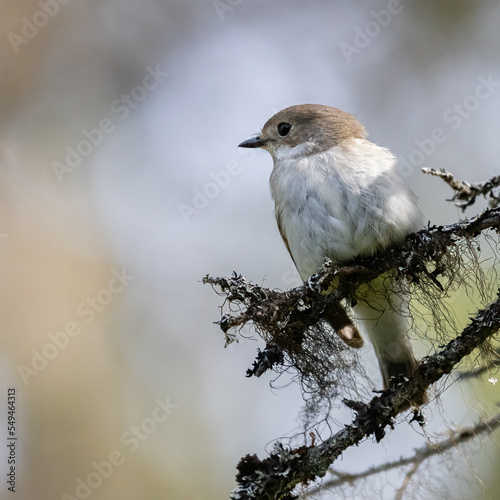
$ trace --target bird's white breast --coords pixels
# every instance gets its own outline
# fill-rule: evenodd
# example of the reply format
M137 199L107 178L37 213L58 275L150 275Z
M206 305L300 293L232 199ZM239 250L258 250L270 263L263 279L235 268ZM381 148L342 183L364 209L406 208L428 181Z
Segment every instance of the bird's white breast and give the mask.
M270 181L271 191L281 232L288 242L289 248L302 279L306 280L323 262L326 256L338 263L350 260L359 255L368 255L403 240L407 234L419 228L423 217L416 205L415 198L404 183L395 167L395 159L389 151L363 139L352 139L321 153L301 156L297 150L301 145L294 148L284 148L274 153L275 162Z

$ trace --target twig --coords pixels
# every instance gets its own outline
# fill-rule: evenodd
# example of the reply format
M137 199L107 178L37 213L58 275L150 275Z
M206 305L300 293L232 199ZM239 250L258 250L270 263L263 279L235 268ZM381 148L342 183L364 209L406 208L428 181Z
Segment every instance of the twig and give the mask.
M418 461L416 461L409 470L405 476L403 482L401 486L396 492L395 500L402 500L403 498L404 493L407 487L410 483L413 476L415 474L422 463L422 460Z
M423 173L439 177L445 181L455 192L453 198L446 201L453 201L455 205L463 210L474 203L478 194L485 197L489 196L489 206L493 208L498 206L500 202L500 194L497 189L500 185L500 176L495 176L484 182L471 184L465 181L455 179L453 175L445 169L437 170L429 168L421 168Z

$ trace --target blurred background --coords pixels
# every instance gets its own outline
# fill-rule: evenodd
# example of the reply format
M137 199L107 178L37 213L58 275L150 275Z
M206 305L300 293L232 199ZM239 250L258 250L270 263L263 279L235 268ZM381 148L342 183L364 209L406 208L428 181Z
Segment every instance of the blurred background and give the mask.
M267 287L285 289L300 283L276 227L267 183L273 161L264 151L238 150L237 144L257 132L271 115L292 103L322 103L356 114L375 142L391 149L401 160L401 171L417 195L428 219L437 224L454 222L463 215L446 200L452 193L442 181L421 174L420 167L444 168L473 183L498 174L500 119L500 3L494 1L394 0L335 1L155 0L136 1L2 0L0 48L0 193L0 295L1 325L0 472L4 479L8 471L7 426L7 388L16 389L16 492L19 499L222 499L234 486L235 464L246 453L264 456L271 440L300 432L301 393L296 386L270 387L271 375L254 380L243 377L261 343L245 341L226 349L216 322L222 299L200 281L204 275L228 276L234 270ZM369 440L355 450L348 450L337 469L351 473L414 453L412 449L445 437L450 430L467 426L496 410L499 387L487 382L487 377L467 385L451 384L444 396L425 411L430 424L423 430L402 422L380 446ZM403 498L498 498L498 438L493 435L427 462L414 474ZM394 498L408 468L377 476L337 492L337 498ZM375 359L368 345L361 353L375 388L381 385ZM352 412L339 408L334 418L348 424ZM463 321L475 310L457 300ZM0 487L0 499L10 496L7 482ZM469 217L485 206L483 202L466 211Z

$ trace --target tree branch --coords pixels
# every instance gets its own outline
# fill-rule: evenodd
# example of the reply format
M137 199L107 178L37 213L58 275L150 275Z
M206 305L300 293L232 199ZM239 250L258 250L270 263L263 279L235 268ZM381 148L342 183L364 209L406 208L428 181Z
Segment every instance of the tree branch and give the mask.
M497 207L500 202L500 194L497 188L500 186L500 176L495 176L486 181L479 183L471 184L465 181L457 180L451 173L444 169L438 171L430 168L421 168L423 173L439 177L445 181L455 192L453 198L446 201L453 201L455 205L463 210L474 203L478 194L485 197L489 196L489 204L492 208Z
M267 344L266 350L259 355L248 375L260 375L283 360L283 353L296 353L301 350L305 332L320 321L324 309L331 303L341 308L341 301L356 302L355 293L359 286L389 272L395 280L405 279L418 283L426 282L431 287L443 288L438 278L448 273L448 281L452 281L462 255L461 243L467 243L487 229L500 229L500 208L486 210L475 217L445 226L432 226L408 236L404 244L377 256L368 258L359 258L349 265L335 266L329 261L303 285L284 292L268 289L247 282L244 277L235 273L231 278L214 278L207 275L203 279L203 283L219 287L227 302L239 306L239 312L223 314L218 323L226 336L226 346L237 338L231 330L239 329L251 321ZM331 290L333 282L336 288L330 293L325 293ZM455 256L451 257L451 250L455 250Z

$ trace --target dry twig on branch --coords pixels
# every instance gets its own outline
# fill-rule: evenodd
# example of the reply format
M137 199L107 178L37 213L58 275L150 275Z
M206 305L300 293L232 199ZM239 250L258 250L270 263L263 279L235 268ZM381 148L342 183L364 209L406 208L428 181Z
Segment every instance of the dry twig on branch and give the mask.
M455 192L453 198L446 201L453 201L455 205L463 210L474 203L478 194L489 198L489 204L491 208L497 207L500 202L500 193L499 189L500 183L500 176L495 176L484 182L471 184L465 181L457 180L451 173L444 169L438 170L427 168L422 168L422 172L431 175L442 178Z

